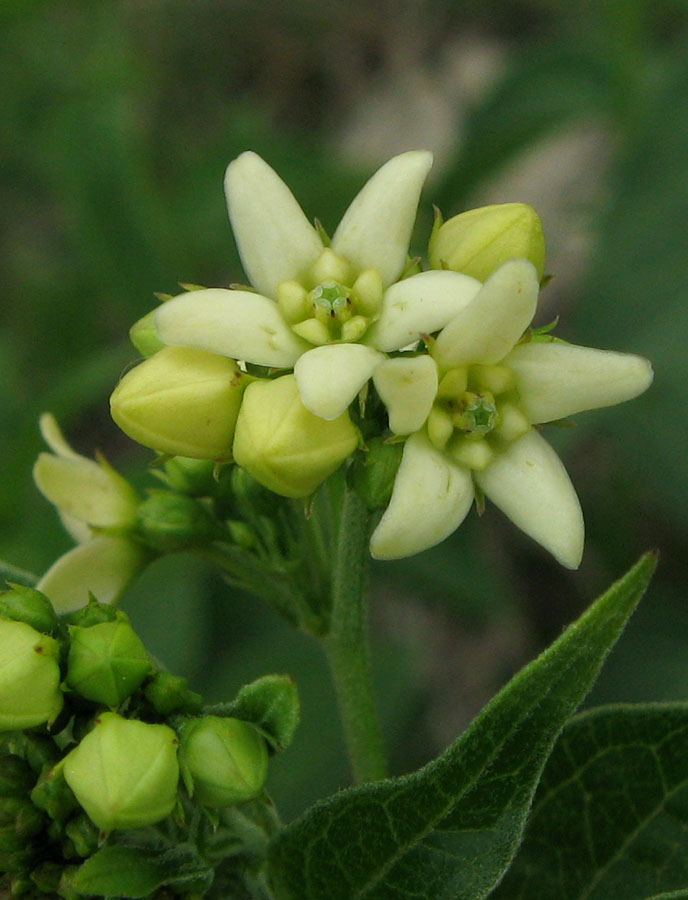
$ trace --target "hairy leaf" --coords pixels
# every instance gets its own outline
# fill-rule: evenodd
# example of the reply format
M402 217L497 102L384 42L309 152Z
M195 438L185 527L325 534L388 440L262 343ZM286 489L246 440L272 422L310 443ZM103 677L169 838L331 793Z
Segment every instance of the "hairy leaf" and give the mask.
M440 757L412 775L348 790L318 804L276 836L269 859L273 886L279 900L398 900L405 898L436 900L477 900L487 895L501 878L517 848L535 787L555 738L593 682L607 652L614 643L648 583L656 563L653 555L646 555L543 654L516 676L485 709L469 729Z
M685 893L665 895L661 891L675 891L688 885L688 704L653 704L602 707L576 717L564 730L545 768L522 845L511 869L493 896L497 900L606 900L611 897L640 900L656 895L684 897Z

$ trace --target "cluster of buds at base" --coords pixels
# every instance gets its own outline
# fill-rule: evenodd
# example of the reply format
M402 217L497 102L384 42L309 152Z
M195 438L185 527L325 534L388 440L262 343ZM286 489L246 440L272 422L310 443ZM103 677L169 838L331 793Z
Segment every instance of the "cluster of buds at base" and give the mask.
M289 745L298 716L298 700L292 680L284 676L268 676L244 688L223 714L205 714L202 698L189 689L185 679L157 668L125 613L92 599L89 605L64 618L56 616L46 596L34 589L18 586L0 595L0 896L59 897L70 900L88 896L142 897L140 891L129 895L126 878L113 894L112 873L106 864L110 846L135 846L146 872L158 863L149 855L174 833L174 841L193 848L200 874L194 896L202 896L212 882L216 857L205 859L203 841L195 847L199 816L207 818L208 829L232 828L218 823L218 809L249 802L270 804L264 790L270 754ZM171 868L148 898L187 896L186 881ZM237 845L229 830L226 844Z

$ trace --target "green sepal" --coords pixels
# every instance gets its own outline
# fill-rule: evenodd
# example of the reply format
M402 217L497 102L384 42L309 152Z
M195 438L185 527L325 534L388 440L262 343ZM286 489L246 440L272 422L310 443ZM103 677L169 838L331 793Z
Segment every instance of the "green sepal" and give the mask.
M493 699L464 734L438 758L411 775L347 790L319 803L281 831L274 840L269 857L270 875L277 900L349 900L354 896L368 900L392 900L405 896L430 899L481 900L497 885L515 855L540 775L559 731L590 688L602 664L648 584L657 559L649 553L614 585L540 657L524 669Z
M189 690L187 679L165 671L158 671L145 686L143 691L146 698L160 715L167 716L177 713L192 715L201 711L203 701L201 695Z
M113 622L117 617L117 609L113 605L100 603L91 593L89 602L86 606L79 609L69 615L68 620L71 625L82 627L88 627L105 622Z
M404 447L404 436L398 441L390 441L381 437L374 437L367 441L367 450L356 454L350 473L350 485L364 501L369 511L386 508L390 500L396 476L400 465Z

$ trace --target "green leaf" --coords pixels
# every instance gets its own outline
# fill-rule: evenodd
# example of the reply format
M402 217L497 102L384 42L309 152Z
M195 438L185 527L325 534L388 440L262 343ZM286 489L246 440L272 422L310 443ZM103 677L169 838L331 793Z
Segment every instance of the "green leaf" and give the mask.
M412 775L354 788L321 802L279 833L271 848L269 863L276 898L287 900L399 900L403 897L433 900L476 900L485 896L501 878L517 848L535 787L556 735L591 686L606 655L618 637L648 583L655 566L655 555L648 554L605 594L543 654L516 676L496 697L470 727L443 755Z
M202 865L196 853L189 847L180 846L167 850L154 850L142 846L108 845L97 852L81 866L71 880L71 885L77 892L90 896L113 898L143 898L164 885L184 885L190 891L207 888L212 879L212 872Z
M565 728L548 762L539 786L523 843L513 865L494 895L495 900L547 900L606 900L611 897L640 900L656 895L684 897L687 893L664 895L661 891L677 891L688 883L688 704L651 704L602 707L580 715Z
M282 751L292 742L300 717L300 706L297 686L291 676L274 674L261 677L242 687L234 701L223 708L222 715L229 715L253 723L263 734L275 751Z

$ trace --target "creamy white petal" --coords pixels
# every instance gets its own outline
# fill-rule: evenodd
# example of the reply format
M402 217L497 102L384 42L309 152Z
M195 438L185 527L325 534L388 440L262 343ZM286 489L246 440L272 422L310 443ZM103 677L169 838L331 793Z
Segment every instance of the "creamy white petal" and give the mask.
M373 378L376 389L387 409L390 429L397 434L410 434L420 429L427 419L437 393L438 383L437 367L433 359L427 355L412 357L402 357L384 360L376 369Z
M387 352L403 348L418 340L422 334L431 334L443 328L463 309L469 304L483 287L479 281L469 276L449 271L434 270L417 274L392 285L384 294L380 318L371 328L365 338L366 342L380 350Z
M333 250L350 260L359 270L378 269L385 286L396 280L404 268L422 187L432 164L432 154L427 151L409 151L392 158L373 175L352 202L336 230L332 240Z
M39 427L43 438L53 452L60 457L71 458L83 458L80 454L76 453L67 442L63 435L55 417L50 413L43 413L39 419Z
M267 297L247 291L214 288L195 291L183 294L166 302L157 310L155 318L158 335L165 344L198 348L239 360L244 360L260 365L289 368L310 345L297 337L283 319L276 303Z
M134 523L139 502L136 493L126 480L110 467L84 458L59 457L49 453L40 453L34 466L33 475L36 484L41 493L63 513L94 526L103 527L128 527Z
M230 221L244 269L252 285L267 296L275 298L277 286L281 281L296 279L315 262L323 249L322 241L306 217L290 190L269 165L253 152L248 151L243 153L228 166L225 177L225 190Z
M310 350L300 357L294 368L294 373L303 405L312 413L326 420L334 420L344 412L384 358L382 354L364 345L344 343L327 345Z
M379 559L393 559L409 556L431 547L442 541L459 526L470 509L474 496L473 482L470 471L451 462L446 456L435 449L423 433L417 432L407 440L389 505L371 538L370 549L372 556Z
M131 580L144 567L146 555L143 549L127 539L107 536L100 536L76 547L58 559L38 582L35 588L47 594L58 614L64 614L88 605L90 591L100 602L109 603L116 601Z
M475 479L488 498L506 514L518 527L548 550L565 567L573 569L579 566L583 552L584 534L583 518L578 498L561 461L553 448L532 428L528 433L511 445L484 470L475 474Z
M653 374L650 362L639 356L555 342L532 342L516 346L503 363L515 373L523 411L532 423L542 423L564 418L585 410L609 406L634 398L646 390L652 382Z
M92 528L84 521L73 516L66 514L58 509L58 514L64 528L73 539L77 543L81 544L91 540L94 535Z
M501 361L513 347L532 320L535 313L539 288L537 273L533 264L524 259L514 259L506 262L489 278L474 298L443 330L438 337L433 349L433 355L440 365L445 368L473 363L491 364Z

